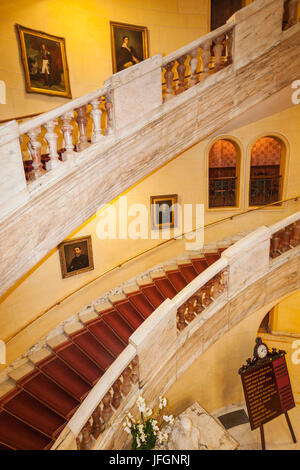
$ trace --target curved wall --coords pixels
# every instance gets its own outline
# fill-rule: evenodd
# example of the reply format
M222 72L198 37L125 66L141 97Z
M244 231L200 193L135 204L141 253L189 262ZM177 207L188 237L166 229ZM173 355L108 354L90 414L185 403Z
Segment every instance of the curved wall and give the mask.
M8 364L14 360L63 320L70 317L80 309L113 288L125 282L157 264L174 257L184 252L184 240L179 240L157 249L111 272L67 299L45 313L53 305L79 288L123 261L145 250L155 246L162 240L100 240L97 235L97 227L101 215L97 215L71 235L68 239L91 235L94 255L95 270L62 280L58 250L54 250L1 298L0 309L0 338L6 341L13 337L9 342L8 353ZM262 135L284 135L290 152L290 158L285 175L286 179L285 196L289 197L300 193L300 163L298 157L300 150L298 131L300 124L300 106L294 107L253 124L232 131L232 139L241 145L241 191L239 208L207 210L208 153L215 139L208 139L194 146L134 186L126 192L128 206L134 203L144 204L149 211L150 195L178 194L178 203L189 204L203 203L205 208L204 219L205 224L236 214L248 208L246 195L248 194L247 183L250 172L250 159L252 144ZM290 204L241 216L223 223L220 233L220 225L211 226L205 233L205 243L215 242L227 236L243 231L249 231L263 224L270 224L297 210L295 202ZM119 200L112 202L113 207L118 208Z

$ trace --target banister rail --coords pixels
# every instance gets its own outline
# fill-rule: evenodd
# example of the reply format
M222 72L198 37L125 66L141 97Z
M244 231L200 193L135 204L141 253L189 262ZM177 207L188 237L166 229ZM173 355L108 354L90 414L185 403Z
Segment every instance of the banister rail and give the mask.
M24 122L19 125L19 131L20 135L24 134L37 127L45 124L49 121L58 118L64 114L69 112L86 104L91 102L91 101L100 97L106 94L110 89L110 85L104 85L104 86L94 91L82 96L75 99L63 105L41 114L37 116L30 121Z
M195 49L200 47L206 42L213 40L218 37L226 34L232 31L235 22L231 21L208 33L200 38L177 50L163 57L162 61L162 65L164 66L182 56L187 54L191 51Z

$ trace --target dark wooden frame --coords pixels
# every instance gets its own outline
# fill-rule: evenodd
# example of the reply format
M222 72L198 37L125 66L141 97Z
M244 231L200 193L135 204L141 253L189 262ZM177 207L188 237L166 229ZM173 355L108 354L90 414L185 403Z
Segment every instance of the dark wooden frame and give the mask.
M169 195L164 195L152 196L150 197L151 215L151 222L152 230L160 230L166 228L175 228L177 225L177 216L176 205L175 207L175 211L172 212L172 219L170 223L171 224L165 224L161 223L160 225L156 219L156 214L155 205L158 203L162 203L163 201L172 200L172 206L178 202L178 195L176 194L171 194Z
M112 60L113 68L113 73L117 72L116 46L115 41L115 35L114 33L115 29L128 29L128 35L130 35L130 31L138 31L142 33L142 39L143 61L149 57L149 50L148 31L147 27L123 23L114 22L110 21L111 43Z
M61 266L62 278L66 278L89 271L94 269L93 255L92 246L91 236L81 237L76 239L72 239L61 243L58 247L59 251L60 262ZM74 247L85 242L87 243L87 253L89 264L87 267L75 271L67 272L67 266L65 252L65 245L74 245Z
M69 72L67 60L66 53L65 39L61 37L51 35L41 31L38 31L16 24L16 28L18 33L21 55L24 72L26 89L27 93L35 93L44 94L52 96L59 96L68 98L72 98L70 83ZM44 88L36 87L32 85L31 80L28 63L26 47L25 44L24 33L50 41L53 41L60 44L60 48L62 61L62 66L64 78L65 86L65 91L61 91Z

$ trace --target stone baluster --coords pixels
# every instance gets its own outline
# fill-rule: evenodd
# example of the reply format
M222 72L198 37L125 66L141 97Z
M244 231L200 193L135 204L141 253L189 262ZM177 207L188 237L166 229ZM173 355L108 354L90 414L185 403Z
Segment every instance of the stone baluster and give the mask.
M131 362L132 369L131 380L134 384L138 383L139 379L139 374L138 361L138 357L136 356Z
M210 49L212 44L212 40L209 40L205 42L202 47L202 51L201 55L203 68L203 78L206 78L208 75L209 77L209 65L211 54Z
M231 30L231 31L227 33L226 43L227 49L227 65L231 64L233 61L233 30Z
M100 407L98 406L94 411L92 414L93 421L92 430L93 431L91 431L94 438L97 439L102 432L104 431L105 427L103 423L102 422L100 414Z
M132 386L130 378L131 376L131 369L132 368L129 367L125 368L122 374L123 380L121 390L124 396L127 396Z
M291 236L291 232L289 227L286 227L282 233L281 234L281 245L280 249L281 253L283 253L289 250L290 250L291 246L290 241Z
M214 44L215 44L213 47L215 58L215 71L217 71L221 69L222 67L221 60L222 56L222 52L224 48L223 42L225 37L225 35L221 35L214 40Z
M29 138L28 147L32 160L32 170L30 173L30 179L37 179L42 176L45 172L42 167L41 156L41 144L38 139L38 137L40 134L41 130L39 127L28 132L27 134Z
M294 232L292 245L295 247L299 245L300 243L300 220L298 220L295 224L294 228Z
M177 327L181 332L187 325L187 323L185 321L185 314L187 309L186 304L183 304L183 305L179 307L178 312L178 322Z
M299 0L289 0L286 4L285 8L287 9L287 22L284 27L284 31L285 30L296 24L297 20L297 12L298 4Z
M91 140L93 144L94 143L97 142L104 138L102 134L101 121L101 117L102 113L100 109L99 110L99 105L101 101L101 98L96 98L91 101L91 102L92 107L91 114L93 121L93 131Z
M120 390L121 386L121 380L119 379L117 379L112 386L113 391L112 406L113 406L115 410L119 408L121 401L121 394Z
M280 255L280 249L281 239L278 233L274 234L271 240L270 254L271 258L274 258Z
M31 160L23 160L23 164L25 173L26 180L29 181L34 180L33 167L32 165L33 161ZM29 144L30 146L30 143Z
M88 421L82 429L81 431L82 437L82 439L80 445L80 449L83 450L90 450L91 447L93 442L91 436L91 429L92 427L89 421Z
M228 275L227 271L222 271L217 275L218 289L219 293L221 294L225 292L226 285L227 281L227 275Z
M204 309L203 305L202 304L202 291L200 290L195 293L193 297L196 299L195 308L194 310L196 315L200 314Z
M46 164L46 168L47 170L51 170L54 168L58 167L61 163L59 159L59 156L57 152L57 143L58 135L54 130L58 123L56 120L52 120L48 122L43 126L45 127L47 132L46 132L45 136L44 136L47 142L47 152L49 157L49 161Z
M212 283L210 285L209 295L212 300L215 301L219 294L217 287L217 279L215 278L213 278Z
M102 416L104 423L108 423L108 422L113 414L113 410L111 406L111 393L109 392L107 392L103 398L102 401L103 405Z
M187 322L190 323L195 317L195 306L197 302L197 301L194 296L187 300L187 312L185 316Z
M172 61L165 66L166 71L164 75L164 76L166 83L166 91L165 102L173 97L173 82L174 74L172 70L172 69L174 65L174 61Z
M189 64L190 62L191 79L190 77L189 86L191 87L195 85L198 81L197 71L198 65L198 54L200 49L199 47L194 49L190 52L190 56L191 58Z
M64 141L64 149L65 149L62 155L62 160L65 161L74 156L75 154L73 142L73 130L74 130L73 126L71 122L74 116L73 112L68 112L61 116L62 123L61 129L63 133Z
M186 70L185 61L187 57L188 56L184 55L177 59L178 64L177 68L178 78L178 86L176 92L176 94L179 94L186 90L185 83L185 72Z
M211 293L207 292L207 286L204 286L203 292L202 295L202 305L205 309L206 308L211 304L211 300L209 296L209 294Z
M88 120L86 115L87 109L87 105L84 105L76 109L77 115L76 121L78 126L79 132L79 138L77 148L78 146L78 151L82 151L83 150L89 146L87 134L87 126Z
M107 120L106 128L104 133L105 135L109 135L113 134L114 130L113 125L113 109L112 96L112 92L110 91L106 93L105 98L105 108L106 112Z

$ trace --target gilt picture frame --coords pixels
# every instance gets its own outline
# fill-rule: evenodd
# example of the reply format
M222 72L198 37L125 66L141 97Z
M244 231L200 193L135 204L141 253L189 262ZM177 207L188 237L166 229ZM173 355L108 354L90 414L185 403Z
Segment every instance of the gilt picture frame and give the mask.
M123 23L119 23L110 21L111 43L113 73L116 73L148 58L149 54L148 31L147 27Z
M91 236L87 236L62 242L58 247L59 251L60 262L61 268L62 278L66 278L89 271L94 269L93 254L92 247L92 243Z
M158 230L170 228L175 228L177 225L177 208L178 194L172 194L168 195L150 196L151 212L151 216L152 230Z
M72 98L70 83L69 72L67 60L65 39L61 37L56 36L40 31L38 31L16 24L16 28L18 35L22 62L24 71L26 92L31 93L35 93Z

